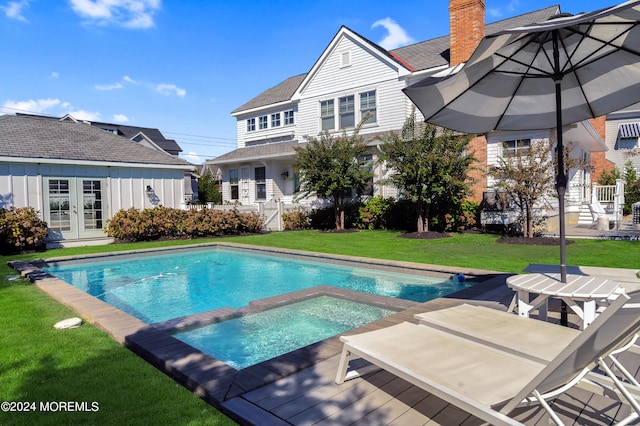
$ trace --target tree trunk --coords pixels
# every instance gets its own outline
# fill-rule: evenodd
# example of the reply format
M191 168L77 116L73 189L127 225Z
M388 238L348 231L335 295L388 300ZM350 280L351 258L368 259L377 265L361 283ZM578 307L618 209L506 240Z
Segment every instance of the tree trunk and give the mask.
M335 210L335 212L334 217L336 230L341 230L341 218L342 214L339 208L336 205Z
M344 230L345 228L345 213L343 208L340 212L340 230Z
M532 207L527 205L526 207L525 236L527 238L533 238L533 228Z
M422 203L419 203L417 207L417 232L420 233L424 232L428 232L428 219L427 212Z

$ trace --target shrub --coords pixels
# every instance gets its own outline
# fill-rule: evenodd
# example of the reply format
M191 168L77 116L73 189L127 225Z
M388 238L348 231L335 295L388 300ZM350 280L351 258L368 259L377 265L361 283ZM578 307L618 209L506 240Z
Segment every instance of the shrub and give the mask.
M284 230L300 230L307 229L311 227L311 222L310 213L300 208L296 208L296 209L282 214L282 218L284 225Z
M32 248L38 248L43 245L48 232L46 223L39 218L35 209L31 207L20 207L22 208L0 209L0 248L3 252L16 251L22 251Z
M264 221L261 216L256 213L241 213L236 210L229 211L208 209L186 211L159 206L145 209L141 211L136 209L120 210L108 221L105 231L108 235L122 241L131 241L152 240L162 238L194 238L210 236L217 236L247 232L248 233L256 233L261 231L264 225Z
M314 229L336 229L335 216L335 209L331 206L313 210L310 214L310 226ZM355 227L358 221L358 214L360 205L358 202L344 205L344 212L345 218L344 223L345 229Z
M359 219L358 226L363 229L387 229L387 225L390 215L391 210L395 202L393 198L386 198L382 196L376 196L372 198L359 208Z
M444 215L444 231L455 231L473 228L477 223L477 217L479 213L479 203L472 201L464 201L460 206L459 212L453 213L454 214L448 213Z

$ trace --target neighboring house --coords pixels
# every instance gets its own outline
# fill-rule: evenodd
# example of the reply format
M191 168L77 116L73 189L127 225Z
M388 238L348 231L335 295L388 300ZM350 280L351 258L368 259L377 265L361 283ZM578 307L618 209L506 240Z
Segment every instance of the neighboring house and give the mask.
M640 153L640 103L608 115L606 122L606 143L609 150L606 155L607 160L611 161L620 171L625 171L625 164L630 160L638 173L640 170ZM637 155L630 155L633 153Z
M175 208L183 208L185 200L184 175L194 170L194 166L161 150L153 149L88 124L71 120L54 120L42 117L5 115L0 117L0 208L23 207L30 206L36 209L49 227L48 246L64 246L103 243L109 240L103 231L107 220L121 209L152 207L158 205Z
M273 201L292 202L296 196L297 183L291 166L295 153L294 148L305 141L305 136L316 136L325 131L337 136L344 130L351 131L365 115L370 115L360 133L371 144L371 159L375 159L380 136L391 131L399 132L414 107L401 90L413 83L466 61L484 35L548 19L561 11L556 5L484 26L484 0L450 0L450 36L445 36L388 51L345 26L341 27L308 73L292 77L255 97L232 112L237 121L237 149L207 162L219 167L222 171L224 202L238 202L244 205L258 205ZM472 139L470 149L483 169L495 162L505 142L516 149L531 140L555 138L552 131L545 130L534 132L504 133L495 132ZM589 122L583 122L565 136L568 145L575 147L573 155L588 159L591 151L605 151L604 144ZM590 183L587 171L573 174L570 184L575 191L567 197L578 209L581 202L581 186ZM396 196L397 190L378 184L388 172L379 164L374 171L374 195ZM482 172L474 176L473 199L480 202L483 192L491 188L491 183Z

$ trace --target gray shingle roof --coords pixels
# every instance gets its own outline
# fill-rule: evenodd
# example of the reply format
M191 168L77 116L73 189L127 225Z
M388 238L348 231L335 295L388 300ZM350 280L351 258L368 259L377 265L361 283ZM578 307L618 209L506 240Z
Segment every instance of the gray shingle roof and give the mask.
M307 74L306 73L289 78L277 85L267 90L233 111L232 114L254 108L290 100L302 81L303 81Z
M156 128L150 128L117 124L93 122L91 124L98 127L102 124L110 126L115 126L120 134L126 138L131 139L141 132L143 133L157 145L162 149L172 154L178 155L182 150L176 141L172 139L166 139L164 135Z
M449 36L447 35L389 51L417 71L424 70L429 68L449 65ZM233 114L247 110L290 100L296 90L307 74L303 74L288 79L260 94L243 105L231 112ZM507 29L544 21L561 11L559 5L555 5L485 25L485 33L489 35ZM363 37L363 39L379 49L386 52L383 48Z
M240 160L261 159L272 157L276 157L289 154L293 155L295 152L294 148L297 146L302 146L296 141L289 141L285 142L262 144L243 148L239 148L209 161L211 164L221 164Z
M182 166L186 171L193 167L190 163L155 149L148 148L122 137L85 123L79 123L27 116L0 115L0 157L14 157L40 159L51 159L77 161L109 162L150 165L154 164L166 166Z

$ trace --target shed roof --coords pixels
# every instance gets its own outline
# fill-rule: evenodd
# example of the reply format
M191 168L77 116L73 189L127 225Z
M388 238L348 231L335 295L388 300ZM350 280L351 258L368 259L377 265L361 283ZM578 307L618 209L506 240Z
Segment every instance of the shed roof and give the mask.
M31 158L36 163L38 159L55 160L84 161L103 163L108 162L151 165L174 166L188 170L193 169L193 165L184 160L175 157L162 151L145 147L137 143L82 122L61 121L30 116L0 115L0 157Z

